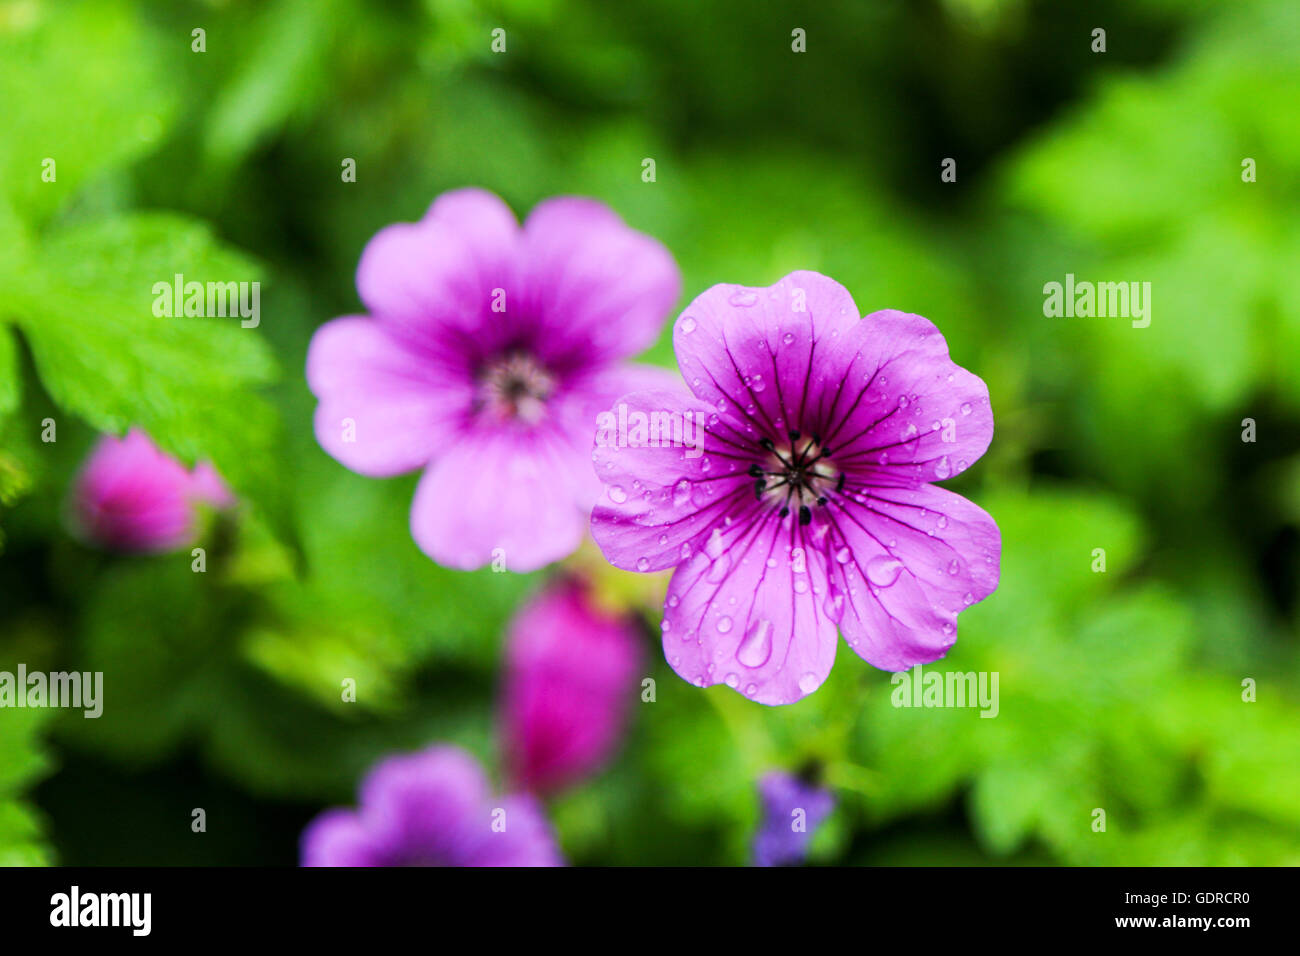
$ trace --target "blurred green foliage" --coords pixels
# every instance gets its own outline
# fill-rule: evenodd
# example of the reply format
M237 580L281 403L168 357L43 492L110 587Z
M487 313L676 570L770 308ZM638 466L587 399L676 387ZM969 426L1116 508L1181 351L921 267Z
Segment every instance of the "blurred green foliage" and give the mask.
M1030 0L797 4L424 0L231 0L224 2L0 0L0 666L105 671L105 715L0 710L0 862L293 862L298 826L323 805L350 800L359 776L378 755L439 740L458 741L494 764L499 652L511 611L543 578L441 570L417 552L406 526L415 477L380 482L350 474L316 447L302 367L312 329L358 307L352 279L363 243L387 222L416 219L441 190L473 183L499 192L521 215L548 194L594 194L670 247L683 269L686 300L718 280L766 285L794 268L819 269L847 285L864 312L891 306L928 315L944 331L956 360L988 381L998 429L988 456L951 485L995 515L1006 539L1000 590L961 617L960 641L939 669L999 672L1001 713L892 707L890 682L843 647L828 683L798 706L770 709L677 680L648 638L658 699L638 706L627 744L610 770L549 804L568 857L580 863L737 863L746 860L762 771L817 765L840 803L814 844L816 861L853 863L1300 864L1300 293L1293 277L1300 258L1300 12L1290 0L1066 5ZM70 539L62 516L68 485L96 433L137 423L184 461L212 459L244 500L240 515L208 529L209 573L191 574L188 555L130 560L93 553ZM149 321L150 286L178 272L264 280L262 327L252 332L225 320ZM1065 277L1153 283L1153 323L1043 317L1043 285ZM233 820L278 806L277 830L190 834L194 788L179 781L195 761ZM656 587L607 569L600 585L657 626ZM146 830L125 850L111 833L123 813ZM958 182L940 183L940 159L957 158ZM341 677L358 681L357 704L339 701ZM1089 50L1098 23L1108 28L1108 52ZM807 30L807 53L790 52L792 28ZM44 418L58 421L58 442L39 441ZM508 31L504 56L489 48L495 27ZM673 364L666 333L649 357ZM357 182L341 181L342 159L356 159ZM1257 182L1241 181L1243 158L1257 161ZM1106 809L1107 832L1093 832L1093 808ZM641 181L643 158L656 160L656 182ZM1257 422L1257 442L1240 440L1245 418ZM1257 702L1242 702L1244 679L1257 681ZM45 158L57 160L56 182L40 179ZM99 774L103 793L73 789Z

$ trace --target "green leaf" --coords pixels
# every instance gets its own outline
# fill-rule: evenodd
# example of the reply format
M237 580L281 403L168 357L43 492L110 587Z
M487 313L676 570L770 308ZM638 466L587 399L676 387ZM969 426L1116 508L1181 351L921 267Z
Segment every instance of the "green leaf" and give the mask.
M38 221L68 200L79 186L98 173L125 165L155 146L175 112L176 96L158 67L158 48L150 33L143 29L131 7L117 2L43 3L12 4L0 19L0 103L4 104L4 135L0 137L0 193L10 198L23 217ZM42 179L49 159L54 161L54 182Z
M208 459L243 498L259 504L280 530L287 523L273 453L280 443L279 415L254 388L275 379L273 357L259 330L242 327L240 317L159 317L154 314L155 284L172 284L179 273L189 282L258 282L260 273L250 260L218 243L206 226L176 215L141 214L71 227L51 236L40 249L41 270L30 272L24 285L5 289L18 313L17 322L31 346L39 378L55 402L101 431L121 434L134 425L144 428L161 447L187 463Z

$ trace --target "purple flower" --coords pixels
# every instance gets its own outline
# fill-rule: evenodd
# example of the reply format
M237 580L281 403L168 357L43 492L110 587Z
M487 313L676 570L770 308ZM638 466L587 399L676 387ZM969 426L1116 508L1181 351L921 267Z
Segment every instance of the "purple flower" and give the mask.
M761 823L754 840L753 859L756 866L782 866L802 863L807 853L807 846L814 832L834 808L834 799L831 793L783 771L773 771L760 779Z
M514 620L507 643L504 703L505 754L514 781L537 792L555 790L593 772L608 759L622 737L627 713L637 685L635 678L641 655L636 630L627 619L597 609L585 585L575 580L565 580L548 588L526 605Z
M662 622L665 657L680 676L702 687L721 682L764 704L792 703L820 687L833 665L837 627L852 648L876 668L902 670L940 658L955 641L957 613L993 592L999 578L1000 534L991 516L967 500L930 483L963 472L988 446L994 429L987 388L979 378L951 362L943 335L924 317L887 309L861 319L852 298L840 284L815 272L794 272L768 289L717 284L697 298L675 322L675 354L691 390L644 391L619 399L622 414L659 416L659 441L609 441L598 434L594 459L606 492L592 514L593 535L609 561L624 570L656 571L675 566ZM664 429L674 422L702 424L703 434L688 443L663 440Z
M362 783L358 810L333 809L320 814L301 836L302 866L557 866L563 864L548 824L536 802L529 795L494 798L479 764L461 749L450 746L434 746L418 753L388 758L374 767Z
M539 204L520 228L506 204L487 191L466 189L440 195L421 222L387 226L370 241L361 257L356 286L370 317L346 316L327 323L314 334L307 360L307 382L319 400L314 426L321 447L349 468L366 476L390 476L424 468L411 511L411 531L418 546L439 564L471 570L499 557L511 570L531 571L570 554L580 542L598 489L587 458L594 415L633 382L652 388L673 379L666 371L621 362L654 342L681 287L677 266L662 244L629 228L603 204L582 198L555 198Z
M184 547L194 539L197 529L197 505L225 508L234 504L234 497L211 466L201 463L192 472L160 450L141 429L131 429L123 439L104 435L93 449L74 483L71 505L71 519L76 532L90 543L109 550L139 553L165 552Z

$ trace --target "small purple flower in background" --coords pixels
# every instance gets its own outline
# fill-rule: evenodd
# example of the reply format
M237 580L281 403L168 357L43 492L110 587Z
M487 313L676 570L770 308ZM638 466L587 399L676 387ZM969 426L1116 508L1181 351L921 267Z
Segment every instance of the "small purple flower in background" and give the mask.
M834 799L831 793L784 771L772 771L759 780L761 808L760 826L755 836L753 851L753 865L764 867L800 864L804 861L811 836L833 809Z
M476 761L457 747L438 745L417 753L387 758L372 768L361 786L358 810L334 809L322 813L305 829L301 840L302 866L563 866L549 826L538 804L528 795L493 797L484 773Z
M514 619L507 642L503 715L506 759L512 781L536 793L555 790L594 772L608 759L622 738L629 707L637 688L636 675L641 656L637 631L629 620L597 609L586 586L577 580L564 580L552 585L526 605Z
M675 353L690 390L645 391L619 399L627 413L704 423L702 441L685 448L668 442L597 442L593 458L606 492L591 515L593 535L610 563L625 570L652 571L674 567L662 622L665 656L678 675L702 687L722 682L761 704L790 704L819 688L833 667L838 629L856 652L875 667L898 671L941 658L956 639L957 613L992 593L998 582L1002 541L994 520L978 506L931 483L959 474L984 453L994 430L987 389L980 379L951 361L943 335L922 316L887 309L862 318L845 288L816 272L795 272L767 289L718 284L700 295L680 316L674 328Z
M162 452L141 429L131 429L123 439L104 435L91 452L74 484L71 503L71 521L77 533L91 544L110 550L139 553L156 553L179 549L192 542L197 531L197 509L200 504L222 509L234 505L234 497L210 465L200 463L191 473L179 462Z
M521 229L502 200L483 190L465 189L440 195L421 222L390 225L369 241L356 275L358 292L371 317L341 317L325 324L313 335L306 366L307 380L319 403L315 416L316 437L326 451L355 472L380 478L425 468L412 505L411 530L418 547L441 565L472 570L500 557L510 570L531 571L566 556L578 546L599 488L588 463L594 416L628 387L658 387L673 380L671 372L622 362L652 344L681 288L677 266L662 244L627 227L611 210L593 200L566 197L547 200L534 208Z

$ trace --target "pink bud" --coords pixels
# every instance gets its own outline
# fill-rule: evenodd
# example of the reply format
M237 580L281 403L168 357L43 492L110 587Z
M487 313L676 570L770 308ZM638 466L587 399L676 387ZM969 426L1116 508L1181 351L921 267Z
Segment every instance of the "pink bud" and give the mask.
M596 608L584 583L569 579L550 585L521 609L512 623L507 645L504 702L505 761L513 780L533 791L552 791L592 773L610 757L623 735L628 710L634 700L637 671L641 656L637 631L632 621Z
M234 504L233 496L212 467L201 463L193 472L160 450L143 431L135 427L122 439L107 435L98 442L75 481L72 502L72 519L77 532L90 543L109 550L140 553L163 552L182 548L192 541L196 532L196 505L200 503L223 508Z

